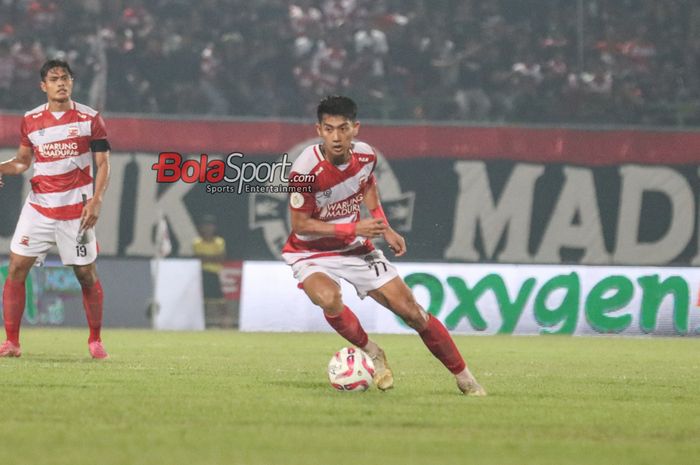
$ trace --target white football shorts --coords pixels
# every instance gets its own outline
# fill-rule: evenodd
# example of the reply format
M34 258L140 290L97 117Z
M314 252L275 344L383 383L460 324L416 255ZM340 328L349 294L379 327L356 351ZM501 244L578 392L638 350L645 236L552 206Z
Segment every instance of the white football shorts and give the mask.
M324 273L340 285L340 279L344 279L355 287L358 295L362 299L367 296L368 292L379 288L399 275L396 269L385 257L382 251L377 249L366 255L352 256L331 256L311 259L301 260L291 265L295 278L301 283L312 274L317 272Z
M58 220L46 217L34 209L27 201L21 212L11 243L11 251L16 254L27 257L37 257L37 263L41 264L52 246L56 244L63 265L87 265L94 262L97 257L97 242L93 229L87 230L79 237L80 220Z

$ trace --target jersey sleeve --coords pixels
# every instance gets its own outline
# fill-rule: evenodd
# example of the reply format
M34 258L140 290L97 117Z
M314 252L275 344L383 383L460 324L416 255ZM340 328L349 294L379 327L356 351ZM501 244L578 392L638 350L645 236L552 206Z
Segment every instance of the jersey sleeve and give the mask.
M99 113L92 120L91 128L90 147L92 152L109 152L111 149L107 136L106 127L104 121Z
M23 118L21 123L20 134L20 144L24 146L31 147L33 145L30 140L28 136L28 130L26 120L27 119Z
M99 113L92 119L91 132L91 141L98 140L102 140L107 138L106 126L103 119Z
M289 186L290 190L289 201L290 208L295 211L305 212L309 213L313 212L316 206L316 201L313 192L313 183L299 181L300 177L299 173L292 171L289 176Z
M369 190L370 189L374 186L376 185L376 180L374 175L372 172L367 179L367 181L362 184L361 185L361 191L363 195L366 195Z
M374 150L370 145L370 148L374 157L374 159L372 163L372 168L369 176L366 183L364 191L366 192L369 188L376 185L376 179L375 174L374 174L376 169L378 158Z

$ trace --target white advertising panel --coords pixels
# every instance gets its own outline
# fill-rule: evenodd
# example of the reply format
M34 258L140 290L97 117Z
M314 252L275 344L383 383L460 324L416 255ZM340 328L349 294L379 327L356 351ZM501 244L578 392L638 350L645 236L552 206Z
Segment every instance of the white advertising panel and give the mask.
M201 269L201 263L199 259L154 259L151 263L151 268L156 281L155 292L155 299L158 305L158 311L154 321L154 328L160 330L205 330Z
M566 334L683 335L700 336L700 268L515 265L475 264L396 263L399 272L422 306L441 320L451 332L459 334ZM280 262L244 262L240 328L244 331L331 331L319 308L312 304L293 278L289 267ZM369 333L407 333L413 331L389 311L368 297L361 302L350 283L342 283L343 300L358 316Z

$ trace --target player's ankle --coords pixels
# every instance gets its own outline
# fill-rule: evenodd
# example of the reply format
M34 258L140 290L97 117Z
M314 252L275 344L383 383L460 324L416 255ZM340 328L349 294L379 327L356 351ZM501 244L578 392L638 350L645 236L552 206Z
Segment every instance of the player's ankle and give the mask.
M462 371L454 375L457 380L457 381L468 382L476 382L476 380L473 375L468 368L469 367L465 367Z
M375 356L381 353L382 349L373 341L372 340L368 340L367 344L363 347L361 347L362 350L367 353L371 356Z

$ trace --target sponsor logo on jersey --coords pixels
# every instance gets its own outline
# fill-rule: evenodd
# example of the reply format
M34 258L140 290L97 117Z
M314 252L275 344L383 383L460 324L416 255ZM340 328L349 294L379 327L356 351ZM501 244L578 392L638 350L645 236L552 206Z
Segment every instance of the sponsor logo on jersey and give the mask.
M331 204L323 208L320 213L319 220L324 221L345 217L359 213L361 204L363 199L363 194L358 194L345 200Z
M39 144L37 148L39 155L46 158L55 158L55 159L79 156L78 146L78 142L54 142L56 143Z

